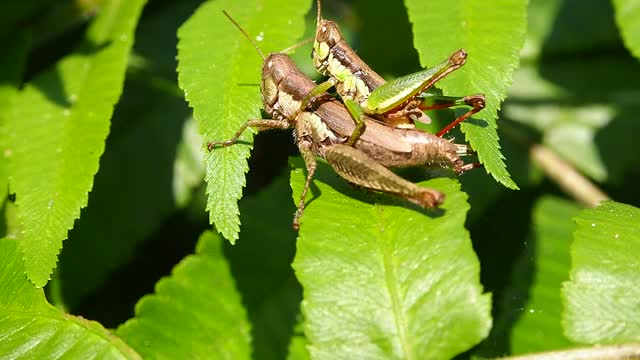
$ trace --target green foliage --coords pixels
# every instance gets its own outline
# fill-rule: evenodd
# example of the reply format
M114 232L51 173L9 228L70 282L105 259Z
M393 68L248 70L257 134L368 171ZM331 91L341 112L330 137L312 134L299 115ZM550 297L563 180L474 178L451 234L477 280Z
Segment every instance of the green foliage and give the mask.
M376 198L374 203L333 175L329 167L323 164L317 171L315 184L320 197L310 202L302 220L297 252L293 266L304 289L303 311L306 323L305 329L312 358L353 358L365 353L371 358L446 359L469 348L485 337L490 327L490 296L483 295L478 276L478 263L463 225L468 206L465 195L454 181L447 179L435 179L420 185L442 190L447 196L447 203L440 211L422 212L382 196ZM305 178L302 169L298 168L292 174L293 200L298 200ZM350 209L346 217L341 209Z
M303 31L303 16L308 10L309 2L300 0L284 2L275 0L249 3L227 0L210 2L201 7L179 30L178 59L179 82L199 124L201 134L206 141L219 141L229 139L246 120L260 118L261 101L259 88L260 80L261 59L252 46L221 12L225 9L253 39L261 39L258 43L263 53L282 50L295 42ZM251 147L243 144L207 154L206 158L207 206L211 221L222 235L232 243L238 238L239 224L237 201L241 196L248 168L247 163ZM250 130L243 134L241 141L250 144L252 136Z
M564 337L561 321L562 307L560 291L563 281L568 280L570 263L569 250L571 235L575 226L572 219L580 210L576 205L568 201L553 197L544 197L536 203L533 212L532 232L528 237L524 251L516 261L512 275L511 284L502 297L499 308L501 312L486 345L492 342L493 346L484 346L483 349L491 353L502 353L523 354L565 348L573 344Z
M204 143L229 139L246 119L264 117L259 90L261 60L251 45L220 11L227 10L266 53L283 49L315 33L314 1L257 0L241 3L225 0L155 0L141 14L142 0L25 0L0 4L0 276L0 358L254 358L258 360L336 358L468 358L526 354L528 359L639 357L640 347L637 280L639 251L640 161L637 155L640 67L636 26L640 21L636 1L554 0L464 2L323 0L323 17L338 22L347 41L372 68L389 80L440 62L460 47L468 51L468 63L436 86L451 95L486 94L488 107L452 135L473 145L489 174L477 169L459 177L447 172L418 168L399 171L400 176L448 194L442 208L425 211L404 200L350 186L320 159L299 232L290 227L306 173L289 130L255 136L248 130L237 145L207 152ZM582 210L583 197L568 199L576 188L557 186L550 167L530 156L532 145L561 155L553 164L572 166L617 202L604 202L599 208ZM293 59L311 77L321 80L309 59L309 44L298 49ZM429 112L435 131L456 114L449 109Z
M185 189L174 188L178 186L187 187L184 181L195 176L200 184L202 176L197 169L192 172L181 159L189 159L189 147L197 147L197 165L201 165L200 139L192 139L193 131L183 134L188 128L190 112L176 83L175 64L175 48L177 40L159 43L146 34L164 35L164 38L173 38L177 27L190 13L195 5L185 2L179 7L157 13L138 27L134 52L145 59L142 64L136 63L129 73L122 96L114 112L111 132L105 151L100 160L100 170L96 176L87 207L71 232L61 254L57 280L64 279L58 285L67 306L75 307L96 289L102 286L111 273L130 260L138 246L173 213L180 197L188 196ZM136 226L120 226L126 222ZM136 176L122 176L135 172Z
M8 177L9 175L6 158L7 154L7 141L9 129L7 127L7 123L11 117L10 110L11 103L18 92L18 88L20 84L29 44L29 37L27 33L21 33L10 41L5 49L0 55L0 68L5 70L0 75L0 160L0 199L0 203L3 203L8 193Z
M209 358L219 353L219 358L234 359L248 359L250 352L249 324L246 319L246 312L242 306L227 264L222 254L222 242L219 236L209 232L200 237L195 255L187 257L174 269L171 277L160 280L156 286L156 294L142 298L136 306L136 316L118 329L117 333L146 359L155 358Z
M479 160L497 181L509 188L518 189L506 169L500 148L496 121L501 102L505 99L508 88L511 84L513 73L519 64L518 54L522 46L526 29L526 0L504 0L494 1L490 6L482 2L452 1L447 2L406 0L410 20L413 24L415 48L419 51L422 66L432 66L442 61L459 48L464 48L469 55L466 65L459 71L439 83L446 94L458 96L476 93L485 93L487 107L482 111L473 117L478 120L464 122L461 127L471 145L478 153Z
M622 36L627 47L635 57L640 59L640 1L636 0L613 0L613 2L615 9L616 20L621 31Z
M633 120L633 116L640 108L640 104L634 94L640 81L640 65L638 61L620 52L597 51L619 46L621 41L617 36L611 5L607 2L591 0L587 3L571 1L560 3L551 2L545 6L531 7L530 15L533 19L524 52L531 60L515 73L513 86L503 112L504 118L532 127L541 134L542 142L595 181L620 183L636 161L635 154L627 150L634 145L635 139L624 135L640 131L640 123Z
M599 343L620 343L640 340L640 291L637 286L637 280L640 276L640 264L637 260L640 256L640 208L613 202L605 202L596 208L585 210L576 218L577 227L571 249L572 267L570 278L563 286L563 298L566 310L563 317L566 335L577 342L594 344Z
M572 218L580 209L571 202L551 197L545 198L540 200L534 209L533 232L531 239L527 243L527 248L521 261L517 263L514 275L522 275L522 271L527 267L535 273L530 274L532 284L526 289L528 300L526 304L522 309L520 317L513 327L511 336L512 344L511 352L515 354L531 353L554 349L561 349L573 345L563 336L561 322L562 308L560 290L563 281L567 280L570 265L569 250L571 234L574 228ZM513 284L518 287L525 284L520 279L514 279ZM508 292L504 297L510 297Z
M5 359L27 358L31 359L44 358L69 358L142 359L139 355L121 340L102 327L99 323L63 313L47 303L42 289L37 288L25 277L25 271L17 241L4 238L0 240L0 253L5 257L0 264L0 340L0 353Z
M103 151L113 107L121 92L128 54L133 42L133 32L144 1L138 0L125 2L109 2L88 30L85 40L77 52L63 59L53 68L45 72L24 87L13 103L11 117L7 124L8 130L7 148L10 153L9 165L11 191L16 194L16 203L23 231L20 243L23 253L28 277L38 286L44 286L48 280L68 231L80 214L80 209L86 205L88 194L93 184L93 177L98 169L98 160Z

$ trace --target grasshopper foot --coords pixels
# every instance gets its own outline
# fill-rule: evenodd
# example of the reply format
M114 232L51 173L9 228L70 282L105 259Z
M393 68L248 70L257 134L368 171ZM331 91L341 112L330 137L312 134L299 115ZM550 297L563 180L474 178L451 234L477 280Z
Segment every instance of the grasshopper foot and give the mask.
M467 105L472 107L477 112L485 108L486 104L485 99L485 95L483 94L473 94L475 95L470 95L463 98L463 100Z
M476 94L467 96L462 99L465 104L473 107L469 111L462 115L446 126L435 135L441 137L454 127L460 123L464 121L484 108L486 104L484 94Z
M299 221L299 220L303 213L303 209L299 208L294 214L292 225L293 230L298 231L300 226Z
M460 49L451 55L449 59L449 63L453 66L457 67L462 66L466 62L467 54L465 50L464 49Z
M455 168L454 170L457 175L461 175L466 172L473 169L478 168L484 167L484 165L478 162L473 162L475 163L469 163Z
M437 207L443 203L445 199L445 194L439 191L431 189L425 188L423 189L425 190L418 194L414 197L407 199L424 208L433 208Z
M214 148L219 147L227 147L232 145L236 143L237 141L237 139L233 139L231 140L230 140L222 142L209 142L207 145L207 147L208 151L212 151Z

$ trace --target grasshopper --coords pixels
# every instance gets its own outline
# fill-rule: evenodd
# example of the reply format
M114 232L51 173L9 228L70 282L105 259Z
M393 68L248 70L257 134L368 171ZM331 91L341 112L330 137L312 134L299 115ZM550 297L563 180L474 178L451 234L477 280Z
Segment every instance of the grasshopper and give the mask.
M456 51L445 61L433 67L387 82L367 65L344 40L337 23L321 18L321 0L317 0L317 25L312 57L316 69L329 79L312 90L314 94L323 92L334 86L357 125L347 144L354 144L364 130L365 124L362 119L367 115L395 127L414 128L414 121L429 123L430 119L423 111L464 105L471 106L471 109L438 132L436 136L442 136L458 124L485 107L485 98L483 94L478 94L460 97L434 95L427 92L436 82L465 64L467 53L462 49Z
M257 45L228 14L223 12L253 45L263 59L261 86L263 106L272 119L248 119L229 140L208 143L207 147L210 152L215 148L234 145L245 130L250 127L260 131L272 129L294 129L296 142L305 163L307 174L305 183L293 221L293 227L297 230L304 210L306 196L316 168L316 156L324 158L340 176L349 182L370 189L398 196L425 208L437 207L444 201L445 195L439 191L419 186L400 177L386 168L422 165L452 168L458 175L473 168L476 164L464 164L460 157L474 153L465 145L460 145L420 130L392 128L365 116L363 120L367 127L355 147L346 144L355 127L348 110L342 103L325 93L309 98L309 94L317 85L301 72L292 60L284 53L272 53L265 57Z

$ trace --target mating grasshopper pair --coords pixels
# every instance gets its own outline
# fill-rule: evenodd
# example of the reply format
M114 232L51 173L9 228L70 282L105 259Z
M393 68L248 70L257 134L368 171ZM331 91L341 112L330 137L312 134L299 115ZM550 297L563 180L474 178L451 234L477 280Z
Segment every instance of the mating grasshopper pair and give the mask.
M455 52L445 61L433 67L387 82L367 65L344 40L337 23L321 18L321 0L317 0L317 25L312 57L314 65L321 74L330 77L327 81L318 85L311 93L319 93L334 87L349 110L357 126L348 143L353 144L364 130L363 116L367 115L394 127L415 128L414 121L429 123L430 119L423 111L463 105L471 106L471 109L438 132L436 136L442 136L458 124L484 108L485 100L483 93L462 97L455 97L435 95L427 92L435 83L465 64L467 53L461 49Z
M235 144L242 133L248 127L261 130L294 128L297 144L307 169L307 177L293 222L294 229L299 227L299 220L304 210L306 196L316 168L315 155L324 158L340 176L352 183L366 188L399 196L426 208L436 207L444 201L444 194L436 190L418 186L391 172L387 167L429 166L450 168L460 174L476 166L476 164L465 164L460 157L474 154L470 148L413 128L394 127L383 123L360 112L361 105L354 101L348 101L349 108L320 89L327 85L317 85L302 73L288 56L282 53L272 53L265 57L257 46L238 24L225 13L254 46L263 59L261 89L264 108L272 119L247 120L230 140L218 142L209 142L208 147L209 151L218 146L229 146ZM409 108L406 104L404 115L411 116L418 107ZM382 120L387 113L382 112Z

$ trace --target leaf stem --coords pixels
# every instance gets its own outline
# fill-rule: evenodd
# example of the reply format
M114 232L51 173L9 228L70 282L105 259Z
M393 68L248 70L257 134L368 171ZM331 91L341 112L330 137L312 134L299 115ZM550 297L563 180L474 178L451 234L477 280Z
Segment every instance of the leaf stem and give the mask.
M625 345L601 346L597 346L586 348L580 348L558 351L546 352L521 356L500 358L507 360L578 360L607 359L611 360L620 359L625 359L640 358L640 344L623 344Z
M530 156L533 162L540 166L547 176L556 182L560 188L584 205L591 207L595 207L602 201L611 199L607 195L588 179L580 173L570 164L555 153L541 144L535 144L530 147Z
M561 189L582 204L589 207L594 207L598 206L600 202L611 198L606 194L587 178L579 172L568 162L544 145L531 141L529 137L521 130L517 128L510 122L503 122L501 126L503 132L518 144L528 149L530 155L531 161L538 165L550 179L557 183Z

